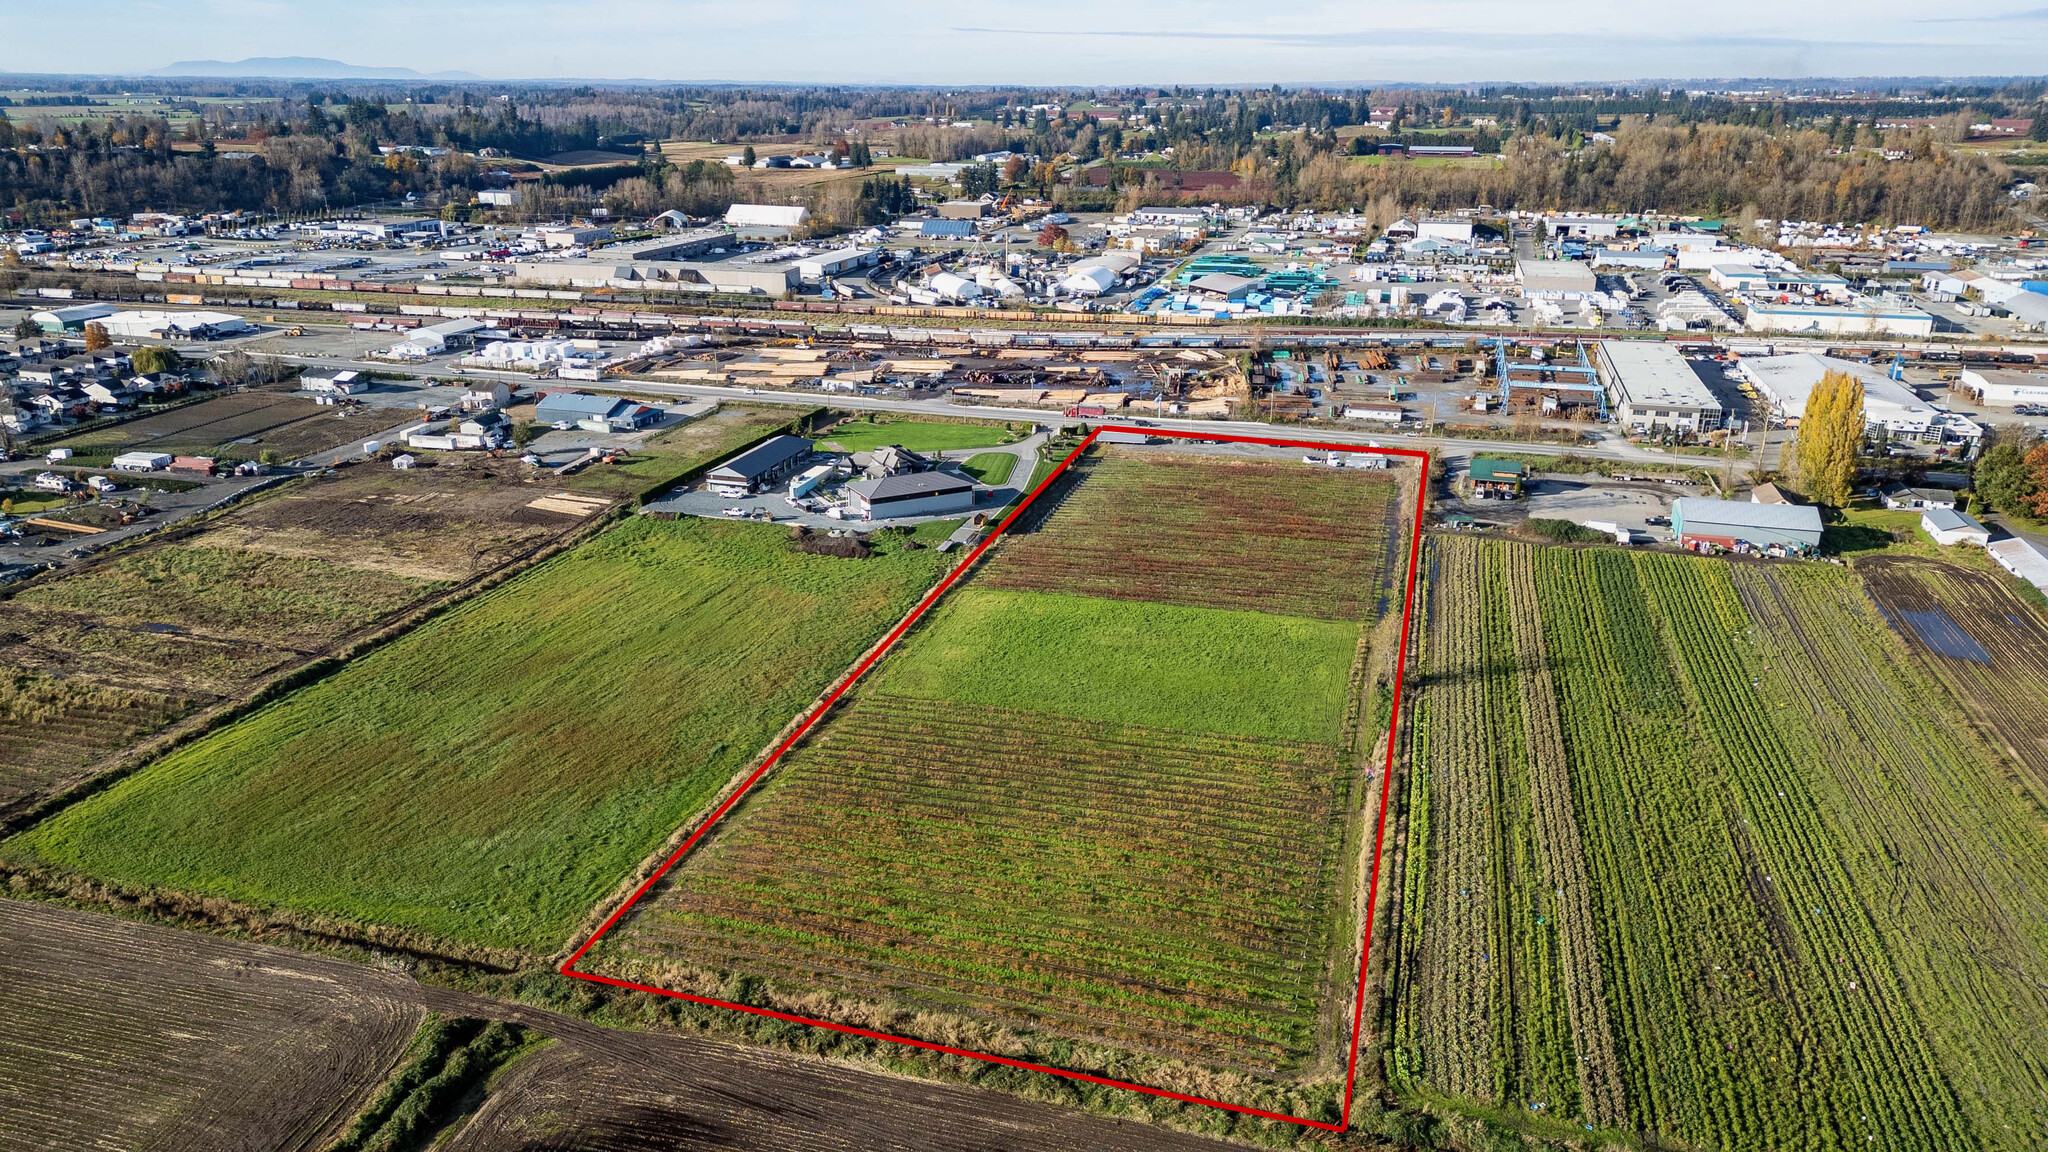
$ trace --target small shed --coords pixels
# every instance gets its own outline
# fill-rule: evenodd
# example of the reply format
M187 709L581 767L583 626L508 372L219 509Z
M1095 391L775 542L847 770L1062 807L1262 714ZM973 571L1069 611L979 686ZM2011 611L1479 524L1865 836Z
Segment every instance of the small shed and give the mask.
M400 454L392 459L392 467L397 470L412 470L417 465L417 458L410 454Z

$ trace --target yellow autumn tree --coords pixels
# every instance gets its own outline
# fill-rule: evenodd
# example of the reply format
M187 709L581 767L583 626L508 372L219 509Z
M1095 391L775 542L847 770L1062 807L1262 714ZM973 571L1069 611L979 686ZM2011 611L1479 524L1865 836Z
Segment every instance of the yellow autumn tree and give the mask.
M1848 372L1828 371L1816 385L1807 400L1797 433L1797 464L1800 487L1808 497L1818 502L1839 507L1848 501L1857 473L1858 451L1865 428L1863 384Z

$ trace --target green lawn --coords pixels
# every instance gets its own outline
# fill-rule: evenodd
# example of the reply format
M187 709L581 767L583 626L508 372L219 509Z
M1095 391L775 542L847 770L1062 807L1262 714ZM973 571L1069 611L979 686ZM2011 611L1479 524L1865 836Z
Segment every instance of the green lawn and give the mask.
M0 493L0 499L5 501L4 513L11 515L27 515L67 505L71 501L67 495L33 490L9 490Z
M491 947L547 951L559 946L588 911L914 602L947 561L934 549L900 550L860 562L802 555L789 548L783 528L689 520L668 523L634 520L517 578L321 681L165 758L0 847L7 857L39 859L130 885L153 886L419 931L432 937Z
M961 470L974 479L984 484L993 486L1005 484L1014 470L1018 457L1009 453L979 453L962 462Z
M883 665L876 688L884 693L964 704L1024 708L1087 720L1137 725L1172 731L1243 735L1278 740L1336 742L1346 708L1347 677L1360 635L1357 623L1069 595L962 588L936 610L911 647Z
M998 424L979 424L915 420L882 421L848 420L819 435L820 443L828 445L836 444L844 452L864 452L887 445L899 445L913 452L926 453L994 446L1011 442L1017 438L1005 427Z

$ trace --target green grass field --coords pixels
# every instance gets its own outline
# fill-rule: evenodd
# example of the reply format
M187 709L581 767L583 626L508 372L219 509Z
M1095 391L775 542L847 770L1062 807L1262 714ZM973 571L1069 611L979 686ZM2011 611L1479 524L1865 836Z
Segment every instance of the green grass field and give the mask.
M987 447L1008 443L1018 438L1002 425L913 420L880 421L848 420L821 434L820 444L836 445L845 452L864 452L887 445L899 445L913 452L926 453Z
M402 928L479 946L552 951L598 900L679 825L917 599L946 561L934 550L894 551L860 562L795 554L780 528L689 520L667 523L634 520L505 584L336 673L168 757L7 843L2 850L115 880Z
M1347 676L1360 635L1357 623L1058 594L965 588L950 596L918 634L914 657L889 661L879 673L878 690L898 695L986 706L1022 706L1084 720L1131 724L1166 730L1239 735L1286 741L1335 741L1342 724Z
M1009 453L981 453L970 457L961 464L961 470L978 482L993 486L1003 485L1008 482L1018 461L1018 457Z

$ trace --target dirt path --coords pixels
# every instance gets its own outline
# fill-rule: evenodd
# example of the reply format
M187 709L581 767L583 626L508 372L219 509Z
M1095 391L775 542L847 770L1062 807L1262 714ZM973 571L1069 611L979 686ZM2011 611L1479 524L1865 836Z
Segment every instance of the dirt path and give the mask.
M466 1150L635 1149L1085 1149L1118 1152L1227 1148L1231 1145L966 1087L938 1085L685 1034L615 1031L559 1014L414 982L402 974L320 956L39 903L0 900L0 972L8 975L1 1018L33 1010L38 1055L0 1044L0 1146L97 1149L127 1106L147 1107L155 1097L126 1100L107 1089L130 1070L148 1083L175 1082L177 1130L219 1138L218 1147L283 1150L301 1146L307 1130L347 1114L380 1074L391 1021L411 1022L420 1009L521 1022L557 1040L518 1067L448 1147ZM336 1066L347 1044L280 1045L262 1061L235 1060L231 1040L200 1046L186 1062L152 1035L189 1039L194 1029L269 1010L301 988L317 991L327 1016L352 1027L374 1017L379 1050L357 1068ZM321 1013L288 1003L285 1036L310 1037ZM288 1124L239 1107L259 1100L290 1101L304 1095ZM193 1023L159 1020L160 1004L189 1001L200 1006ZM135 1019L134 1043L109 1046L108 1019ZM152 1147L203 1147L180 1140Z

